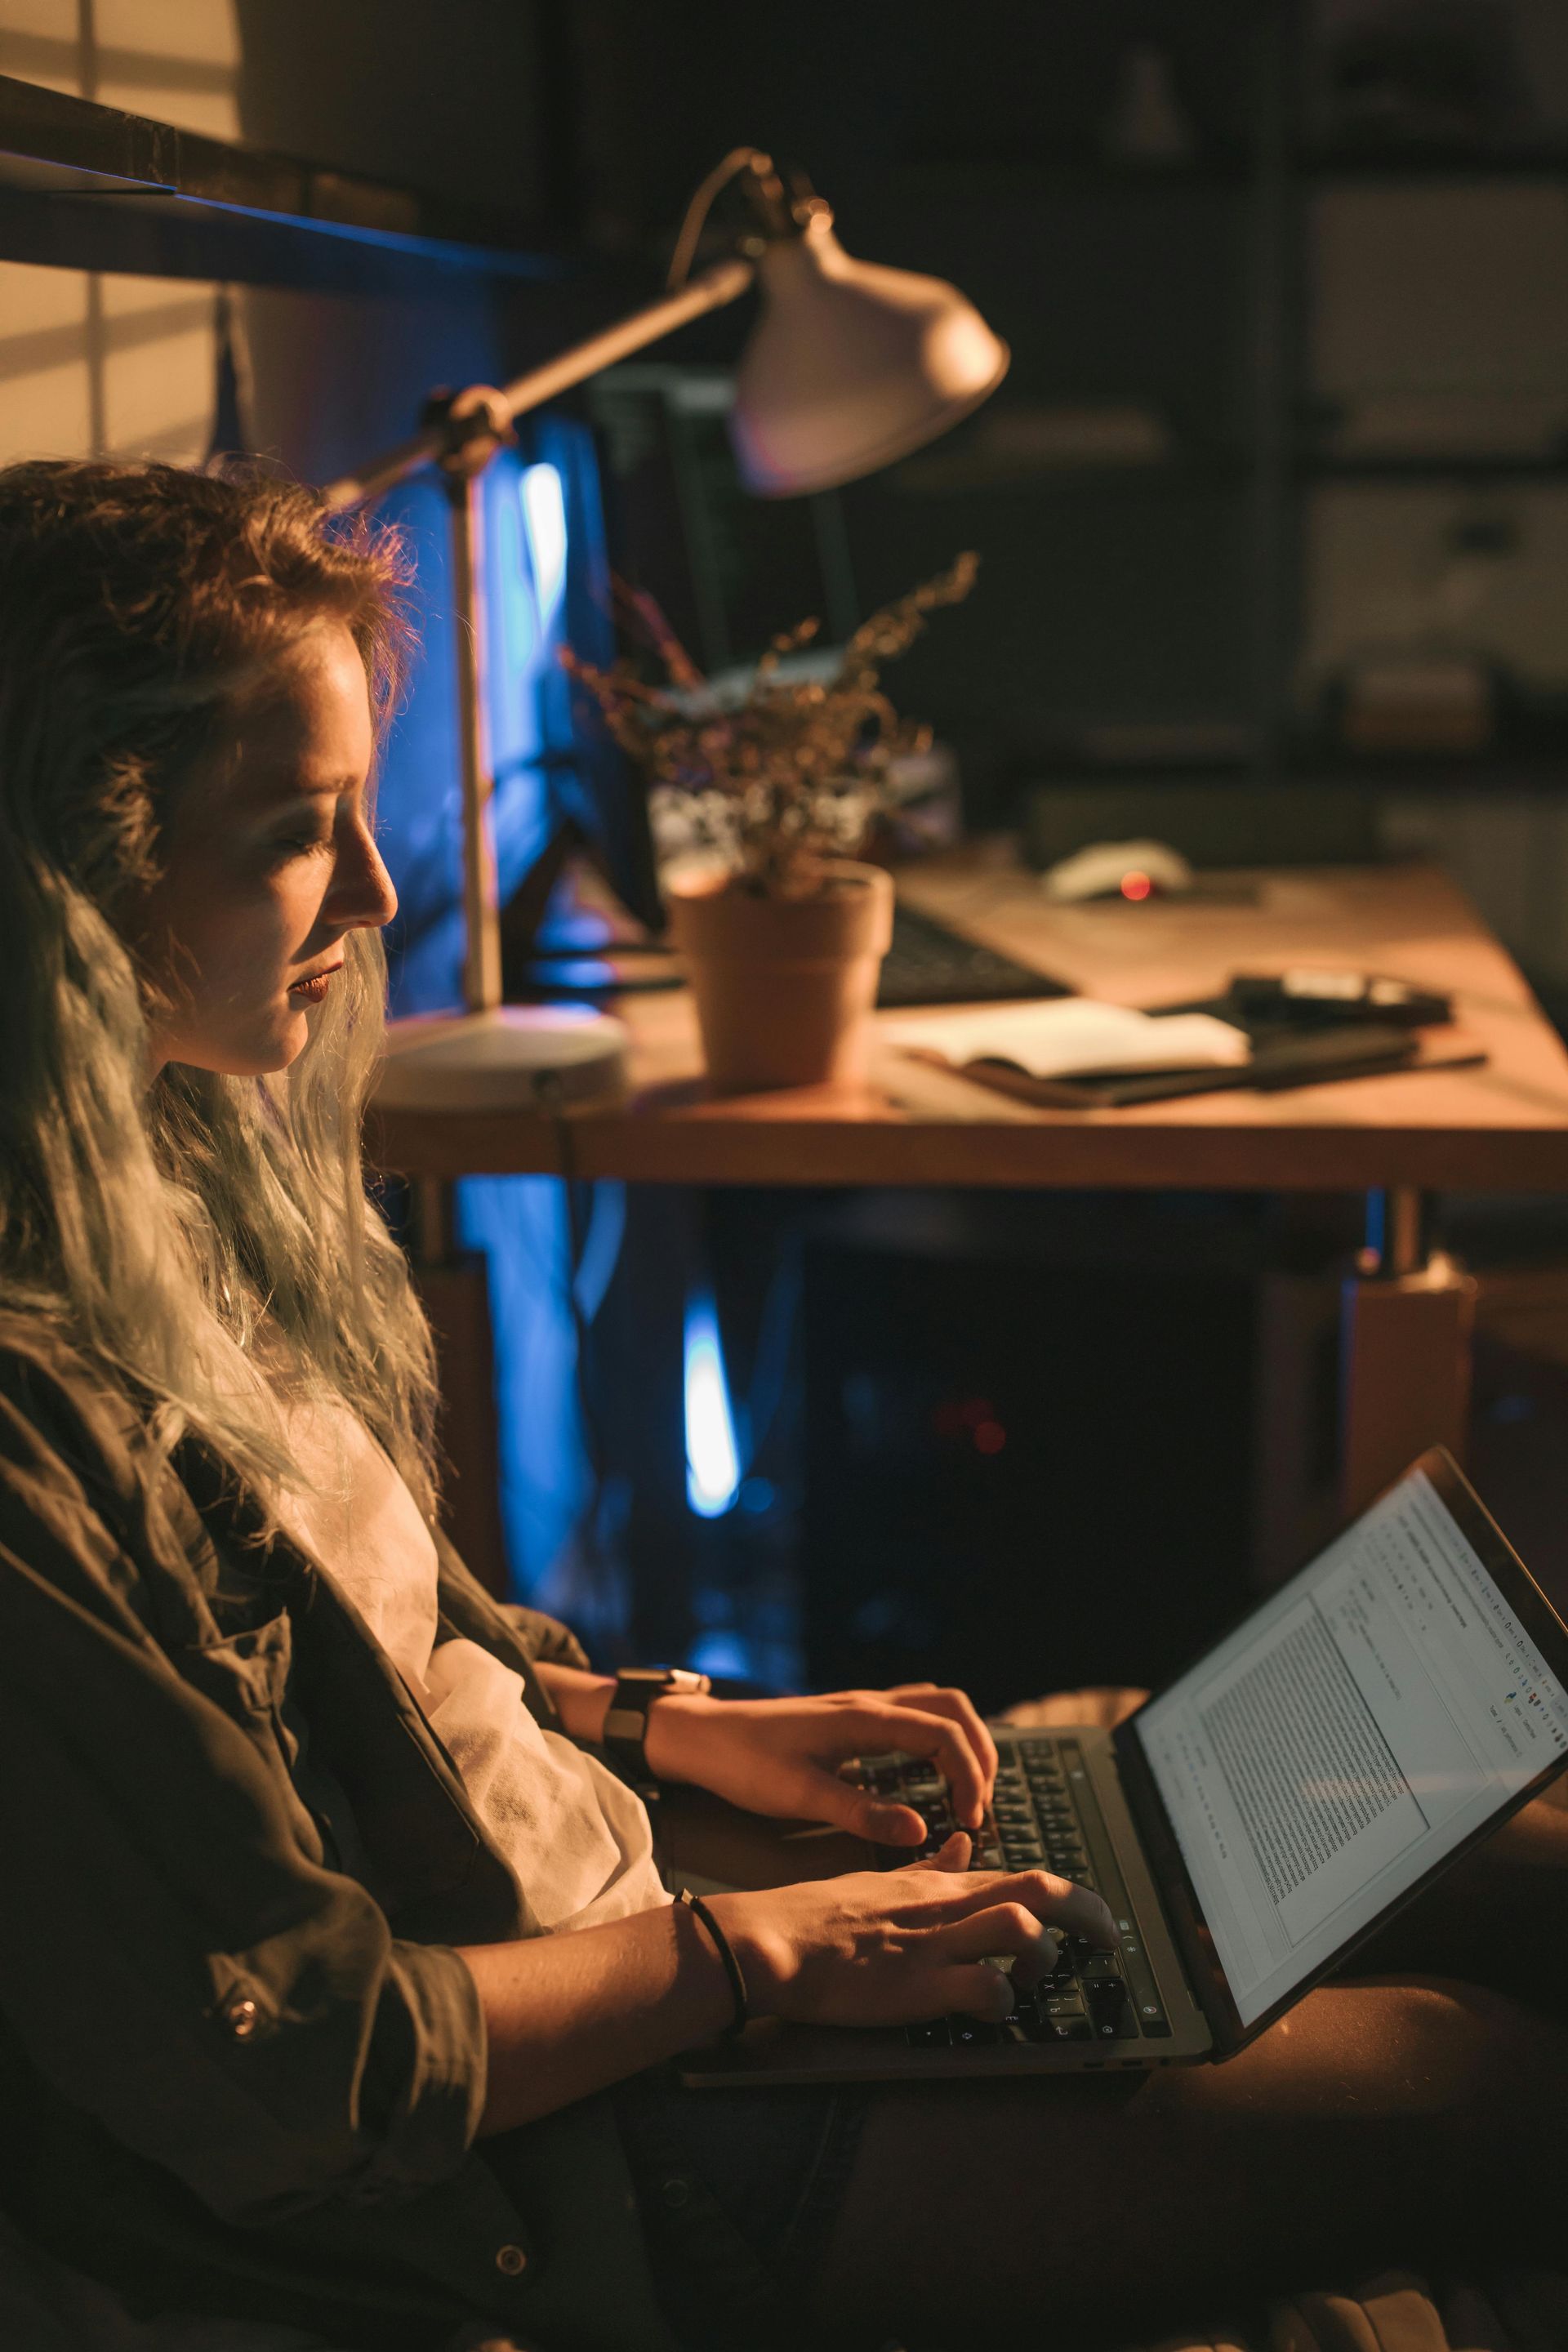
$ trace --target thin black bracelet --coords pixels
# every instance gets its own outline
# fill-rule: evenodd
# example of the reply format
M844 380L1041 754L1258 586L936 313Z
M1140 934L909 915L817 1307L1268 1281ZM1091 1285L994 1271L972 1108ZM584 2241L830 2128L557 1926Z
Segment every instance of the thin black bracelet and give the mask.
M721 2038L729 2041L740 2035L748 2021L749 2009L744 1979L738 1961L728 1939L703 1899L685 1886L677 1892L676 1900L689 1907L700 1920L716 1946L721 1958L731 1993L734 2013Z

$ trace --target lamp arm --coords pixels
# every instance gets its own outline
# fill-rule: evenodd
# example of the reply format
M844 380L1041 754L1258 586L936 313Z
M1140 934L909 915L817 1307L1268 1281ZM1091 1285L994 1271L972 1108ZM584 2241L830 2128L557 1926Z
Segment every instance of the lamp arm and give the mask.
M538 367L502 388L501 397L513 419L548 403L559 394L654 342L689 321L734 301L750 288L756 274L753 262L736 255L721 260L680 289L606 328L559 357Z
M721 260L672 293L612 324L513 381L500 391L500 404L511 419L543 405L557 395L700 316L737 299L751 285L755 274L753 262L738 256ZM432 425L417 436L384 452L359 470L328 484L322 496L328 511L342 511L372 499L447 455L452 446L449 429L444 422Z

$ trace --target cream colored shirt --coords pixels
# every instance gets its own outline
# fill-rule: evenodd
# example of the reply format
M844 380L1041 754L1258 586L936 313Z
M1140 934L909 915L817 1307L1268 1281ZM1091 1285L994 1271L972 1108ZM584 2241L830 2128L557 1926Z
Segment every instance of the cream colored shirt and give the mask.
M470 1799L512 1869L529 1911L549 1930L574 1930L652 1907L669 1900L656 1869L647 1809L616 1775L560 1734L541 1727L528 1709L520 1675L466 1638L437 1642L438 1556L412 1495L390 1459L348 1408L331 1400L285 1408L292 1451L303 1475L300 1486L277 1498L285 1528L312 1552L360 1612L411 1690L461 1773Z

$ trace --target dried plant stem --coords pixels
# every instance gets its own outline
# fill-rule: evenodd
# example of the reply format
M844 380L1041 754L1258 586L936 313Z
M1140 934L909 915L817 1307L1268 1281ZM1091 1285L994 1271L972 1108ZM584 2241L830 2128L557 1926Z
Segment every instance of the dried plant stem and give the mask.
M886 803L888 769L896 758L929 745L929 730L900 720L879 685L881 666L906 651L934 610L963 601L973 586L980 560L969 551L939 575L870 617L851 635L831 680L791 679L781 675L783 662L815 638L819 623L808 619L773 641L738 699L720 699L650 595L616 581L616 604L623 625L659 660L665 677L651 683L629 656L603 670L563 649L562 663L595 698L615 740L645 772L651 789L676 797L696 840L721 854L742 886L773 897L803 897L822 887L825 860L853 854Z

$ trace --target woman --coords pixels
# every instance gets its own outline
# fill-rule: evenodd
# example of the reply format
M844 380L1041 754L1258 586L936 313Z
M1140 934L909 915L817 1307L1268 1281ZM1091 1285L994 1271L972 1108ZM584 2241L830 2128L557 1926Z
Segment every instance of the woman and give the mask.
M395 904L370 826L374 740L397 681L399 571L389 541L331 531L302 491L158 468L37 463L0 475L0 1623L1 2053L11 2126L0 2201L39 2244L110 2284L132 2308L250 2315L387 2352L484 2333L589 2347L881 2341L893 2329L958 2345L1017 2317L1112 2335L1251 2266L1420 2253L1493 2221L1472 2161L1531 2143L1515 2210L1547 2210L1549 2124L1568 2082L1561 2029L1500 1996L1399 1985L1325 1990L1226 2068L982 2092L682 2095L665 2063L732 2020L735 1970L754 2013L873 2023L1006 2006L994 1956L1034 1976L1058 1929L1109 1931L1097 1897L1043 1874L969 1873L966 1838L912 1867L672 1906L654 1873L646 1813L594 1755L612 1687L550 1621L491 1604L435 1533L429 1343L401 1260L363 1195L357 1122L381 1028L381 931ZM963 1694L927 1687L746 1705L671 1694L647 1715L649 1766L765 1813L808 1816L908 1845L921 1824L837 1777L847 1756L900 1745L936 1759L962 1822L977 1822L996 1757ZM1537 1817L1421 1925L1426 1956L1499 1971L1497 1902L1558 1913L1563 1816Z

